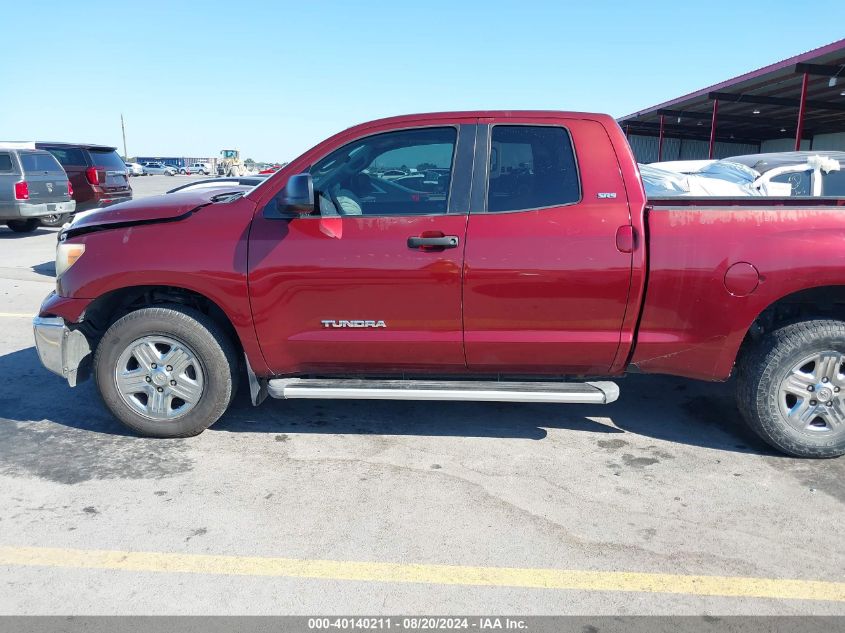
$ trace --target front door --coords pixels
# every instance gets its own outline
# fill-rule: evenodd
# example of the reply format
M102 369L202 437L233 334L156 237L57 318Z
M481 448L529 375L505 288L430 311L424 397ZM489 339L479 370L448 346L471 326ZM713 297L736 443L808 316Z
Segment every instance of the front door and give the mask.
M440 122L430 126L376 132L345 144L317 160L310 168L319 205L319 215L270 220L258 213L251 229L249 257L249 286L256 330L265 358L274 374L319 373L394 373L460 370L465 368L462 335L461 292L463 256L475 135L474 121Z
M610 139L600 122L580 119L564 119L510 118L479 129L481 157L477 158L465 257L465 341L468 366L471 370L505 373L607 373L619 348L631 280L632 254L617 247L617 232L630 228L631 220L619 167Z

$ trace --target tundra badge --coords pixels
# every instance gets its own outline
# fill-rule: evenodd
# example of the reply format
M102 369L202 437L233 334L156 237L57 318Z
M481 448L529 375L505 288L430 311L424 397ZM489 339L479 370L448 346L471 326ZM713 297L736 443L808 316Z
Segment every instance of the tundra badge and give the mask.
M321 322L324 328L387 328L386 324L384 320L374 321L376 320L322 320Z

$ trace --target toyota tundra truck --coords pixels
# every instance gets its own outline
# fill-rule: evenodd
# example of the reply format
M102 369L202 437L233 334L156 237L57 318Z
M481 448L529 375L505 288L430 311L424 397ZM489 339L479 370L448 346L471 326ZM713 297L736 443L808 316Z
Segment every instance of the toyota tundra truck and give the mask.
M159 438L200 434L227 410L242 375L256 406L267 396L282 398L454 400L607 404L619 397L617 378L632 370L721 382L735 374L738 407L749 426L774 448L797 457L831 457L845 454L845 211L844 198L646 198L635 159L622 131L610 116L584 113L507 111L426 114L389 118L353 127L322 142L254 188L229 185L132 201L78 217L60 233L56 259L56 285L33 322L40 361L73 386L92 375L108 410L138 433ZM392 170L429 174L423 188L378 176Z

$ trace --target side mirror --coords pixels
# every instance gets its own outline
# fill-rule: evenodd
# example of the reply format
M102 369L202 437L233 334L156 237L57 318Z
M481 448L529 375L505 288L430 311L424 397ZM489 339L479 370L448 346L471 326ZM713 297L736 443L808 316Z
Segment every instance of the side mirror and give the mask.
M264 216L268 218L279 218L288 217L292 214L303 215L315 213L315 197L312 176L307 173L293 175L289 178L285 186L264 209Z

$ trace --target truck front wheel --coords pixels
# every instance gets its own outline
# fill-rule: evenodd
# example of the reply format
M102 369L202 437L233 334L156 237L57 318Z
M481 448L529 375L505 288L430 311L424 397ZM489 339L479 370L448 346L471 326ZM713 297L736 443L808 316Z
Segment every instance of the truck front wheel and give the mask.
M770 333L740 360L738 368L737 393L738 405L749 426L765 441L779 450L798 457L827 458L845 454L845 322L831 320L811 320L784 326Z
M117 320L107 331L98 345L94 360L94 372L99 390L105 404L119 420L142 435L161 438L186 437L198 434L215 422L226 410L234 395L237 372L237 357L231 340L217 323L197 310L176 304L169 304L134 311Z

